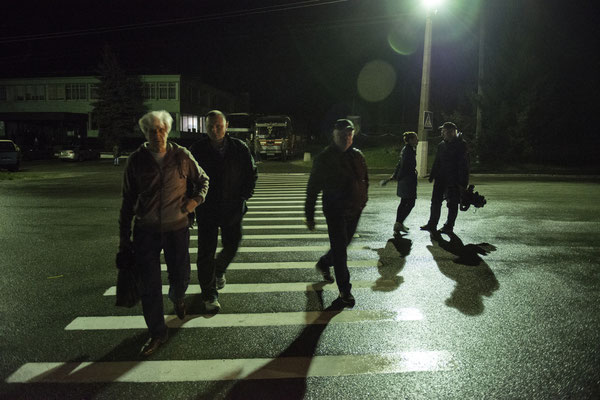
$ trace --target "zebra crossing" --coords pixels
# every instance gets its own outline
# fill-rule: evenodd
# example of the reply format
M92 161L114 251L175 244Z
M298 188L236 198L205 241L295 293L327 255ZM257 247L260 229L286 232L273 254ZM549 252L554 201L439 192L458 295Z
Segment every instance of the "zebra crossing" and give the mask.
M163 360L155 359L123 361L47 362L26 363L6 379L10 383L47 382L62 383L220 381L247 379L278 379L378 374L391 374L424 371L441 371L453 368L454 361L451 353L446 351L396 351L373 354L316 354L309 356L205 359L191 360ZM303 277L303 281L285 282L240 282L228 279L227 285L219 292L224 298L228 295L247 296L270 293L285 297L298 293L333 293L330 297L337 295L337 285L322 283L314 270L315 261L329 248L327 231L321 211L321 202L317 202L317 231L308 233L303 222L304 195L307 179L307 174L262 174L259 179L254 196L248 203L249 210L244 219L244 238L237 257L228 269L228 274L238 272L249 274L265 271L284 273L293 271ZM422 311L413 307L389 309L360 309L360 296L357 296L357 308L343 311L298 309L291 311L244 313L229 309L225 300L222 312L209 318L199 314L189 314L183 322L174 315L165 315L168 327L202 334L212 329L245 329L255 327L316 326L367 325L373 321L400 324L418 323L426 318ZM142 315L121 315L91 316L75 317L64 329L68 332L138 332L145 332L146 326ZM365 245L360 229L348 250L350 271L371 270L378 267L378 254ZM353 290L372 289L374 282L370 280L352 279ZM192 280L187 293L188 299L201 293L192 273ZM191 236L190 254L197 254L197 236L194 229ZM115 285L104 289L100 296L114 298L116 291ZM163 294L167 294L169 285L163 285ZM296 338L291 336L285 339L292 343ZM176 343L169 342L160 350ZM297 365L309 365L305 370ZM162 264L161 269L166 272L166 265ZM192 269L196 269L193 256Z

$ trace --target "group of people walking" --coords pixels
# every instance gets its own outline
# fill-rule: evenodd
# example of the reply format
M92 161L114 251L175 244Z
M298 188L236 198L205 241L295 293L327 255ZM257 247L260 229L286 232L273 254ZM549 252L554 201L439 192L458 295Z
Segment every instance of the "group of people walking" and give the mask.
M198 227L198 246L197 271L205 312L220 312L218 293L226 284L226 272L237 251L242 238L242 219L247 210L246 201L252 197L257 179L257 167L248 146L242 141L226 134L228 123L226 114L214 109L206 115L207 134L194 143L188 150L168 140L173 120L167 111L153 111L146 114L138 121L147 141L128 157L123 177L122 202L119 219L120 240L119 252L133 252L135 256L134 272L137 277L143 313L150 337L141 350L142 355L149 356L168 340L168 330L164 320L160 256L164 252L169 284L168 296L179 319L186 317L185 294L190 281L189 230L194 221ZM315 230L315 204L320 191L330 242L330 250L317 261L315 268L327 282L337 282L340 303L350 308L355 305L347 262L347 248L355 233L362 211L367 203L369 182L367 165L363 154L352 146L355 130L353 121L341 119L334 124L331 144L315 157L306 190L305 223L309 230ZM463 151L466 161L466 147L449 122L442 127L445 146L440 145L430 180L435 178L430 220L422 229L435 230L443 198L448 201L449 215L444 229L451 232L456 217L453 213L456 197L464 188L453 187L466 185L462 171L450 172ZM416 133L406 133L403 138L406 144L397 167L391 178L398 180L398 195L402 196L394 231L408 231L403 222L415 205L416 193L415 149L417 145ZM221 234L222 250L216 255L219 230Z

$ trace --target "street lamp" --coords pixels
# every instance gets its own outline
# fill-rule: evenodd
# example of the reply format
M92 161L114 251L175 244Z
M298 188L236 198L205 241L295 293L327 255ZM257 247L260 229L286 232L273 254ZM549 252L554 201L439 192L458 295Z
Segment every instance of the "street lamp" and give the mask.
M432 28L432 14L437 13L437 7L441 5L442 0L423 0L427 13L425 31L424 48L420 100L418 130L418 134L419 144L416 158L418 175L422 177L427 175L427 161L428 151L427 130L432 128L432 126L425 126L426 112L430 118L428 122L433 122L429 113L429 94L430 78L431 56Z

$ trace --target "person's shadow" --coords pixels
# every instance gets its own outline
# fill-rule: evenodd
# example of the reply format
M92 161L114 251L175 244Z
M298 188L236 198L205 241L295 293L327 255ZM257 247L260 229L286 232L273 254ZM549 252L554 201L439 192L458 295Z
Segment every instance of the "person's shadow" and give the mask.
M314 320L307 321L308 324L290 345L274 359L261 368L254 371L234 384L226 395L226 399L272 399L283 398L291 400L304 398L307 385L306 381L311 363L315 354L320 338L330 321L345 308L338 298L330 306L322 310ZM322 305L323 304L322 289L325 283L321 282L312 285L307 292L307 305L314 304L315 298Z
M412 241L400 235L397 235L393 238L388 240L384 248L378 249L379 259L377 264L379 273L381 277L377 279L375 283L372 287L372 291L380 291L387 292L395 290L404 282L404 278L398 275L404 267L406 262L406 256L411 253Z
M495 251L496 247L488 243L472 244L464 245L461 239L455 234L449 236L450 240L446 240L439 232L431 233L432 245L426 246L433 256L441 272L448 277L457 282L454 290L445 302L447 306L455 308L464 314L474 316L484 312L483 296L491 296L499 287L499 283L491 269L480 256ZM448 260L447 253L452 254L458 258Z

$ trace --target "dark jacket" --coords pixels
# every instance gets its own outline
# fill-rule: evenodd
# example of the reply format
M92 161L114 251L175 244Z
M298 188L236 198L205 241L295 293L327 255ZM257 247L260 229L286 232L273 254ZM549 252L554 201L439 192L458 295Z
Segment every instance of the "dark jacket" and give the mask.
M436 157L430 175L430 181L434 179L439 182L443 182L445 186L458 186L466 188L469 181L469 162L466 144L459 135L456 139L450 142L442 141L438 146Z
M331 144L315 157L307 188L305 207L305 214L307 221L314 221L315 206L318 194L323 190L323 210L326 215L355 215L360 213L367 203L368 197L368 175L367 166L363 154L358 150L351 147L343 153L336 145Z
M224 149L222 155L212 146L208 135L204 135L190 147L190 151L201 166L206 172L210 178L211 188L204 204L196 208L196 212L199 225L204 218L214 218L221 224L228 225L241 220L247 209L245 202L252 197L257 179L257 170L249 149L243 141L226 135L224 139Z
M122 189L122 202L119 220L121 240L129 240L131 233L131 222L135 215L135 224L149 230L166 232L185 228L189 223L187 213L183 213L181 209L187 198L192 198L201 204L207 194L209 183L208 177L188 150L168 141L167 149L161 169L148 149L146 142L142 145L128 157L124 173Z
M417 181L416 162L416 150L410 145L406 144L401 152L400 157L393 175L391 178L397 180L397 196L404 198L416 198Z

